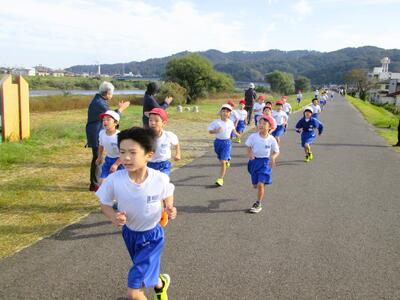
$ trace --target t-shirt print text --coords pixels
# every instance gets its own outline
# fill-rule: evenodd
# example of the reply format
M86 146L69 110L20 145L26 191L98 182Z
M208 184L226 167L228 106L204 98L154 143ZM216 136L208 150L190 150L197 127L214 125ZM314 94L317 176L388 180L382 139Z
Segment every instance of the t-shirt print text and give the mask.
M160 198L159 195L154 195L152 196L147 196L147 204L153 203L159 201Z

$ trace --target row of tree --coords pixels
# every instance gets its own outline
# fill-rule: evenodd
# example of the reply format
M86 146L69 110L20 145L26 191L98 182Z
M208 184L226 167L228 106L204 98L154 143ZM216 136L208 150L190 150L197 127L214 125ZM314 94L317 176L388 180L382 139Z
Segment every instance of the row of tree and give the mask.
M160 98L169 93L180 99L185 98L187 103L192 103L211 92L221 92L232 91L234 88L234 81L231 76L215 70L211 62L205 58L197 54L190 54L180 58L176 58L172 60L166 65L165 72L161 77L168 83L161 91ZM299 76L295 78L292 74L276 70L266 75L265 80L271 85L271 91L283 94L292 94L300 90L307 91L311 89L311 83L310 79L304 76ZM175 92L179 89L179 93ZM183 102L178 100L179 103Z

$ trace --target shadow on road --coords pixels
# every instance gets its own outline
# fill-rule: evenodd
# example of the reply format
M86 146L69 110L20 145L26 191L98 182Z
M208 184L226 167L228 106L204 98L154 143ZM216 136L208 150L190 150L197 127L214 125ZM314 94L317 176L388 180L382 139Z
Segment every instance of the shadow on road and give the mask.
M206 206L176 206L178 213L211 213L209 214L218 213L241 212L246 212L249 210L247 209L232 209L228 210L224 209L220 209L220 205L227 202L237 201L239 199L216 199L218 200L213 200L207 201L210 203Z

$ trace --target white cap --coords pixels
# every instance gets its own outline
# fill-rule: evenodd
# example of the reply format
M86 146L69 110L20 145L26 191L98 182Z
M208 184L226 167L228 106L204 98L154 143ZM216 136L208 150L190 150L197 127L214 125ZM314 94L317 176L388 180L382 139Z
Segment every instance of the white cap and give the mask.
M120 121L120 116L117 112L112 110L109 110L104 113L100 114L100 118L102 119L106 116L110 116L111 117L118 122Z
M226 108L230 110L231 112L233 110L232 106L228 104L223 104L220 109L220 111L224 108Z
M250 88L254 89L255 87L254 83L250 83L249 85L249 89Z
M308 106L304 108L303 112L307 111L307 110L311 112L312 114L313 112L313 108L312 108L309 106Z

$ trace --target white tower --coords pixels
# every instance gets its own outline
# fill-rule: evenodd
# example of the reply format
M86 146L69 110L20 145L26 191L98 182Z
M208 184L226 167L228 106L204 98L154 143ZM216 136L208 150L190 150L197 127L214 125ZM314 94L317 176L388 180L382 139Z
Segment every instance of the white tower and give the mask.
M382 72L384 73L388 73L388 68L390 61L391 60L387 57L385 57L381 60L382 66Z
M99 75L100 77L101 73L101 67L99 63L98 65L97 71L97 75Z

